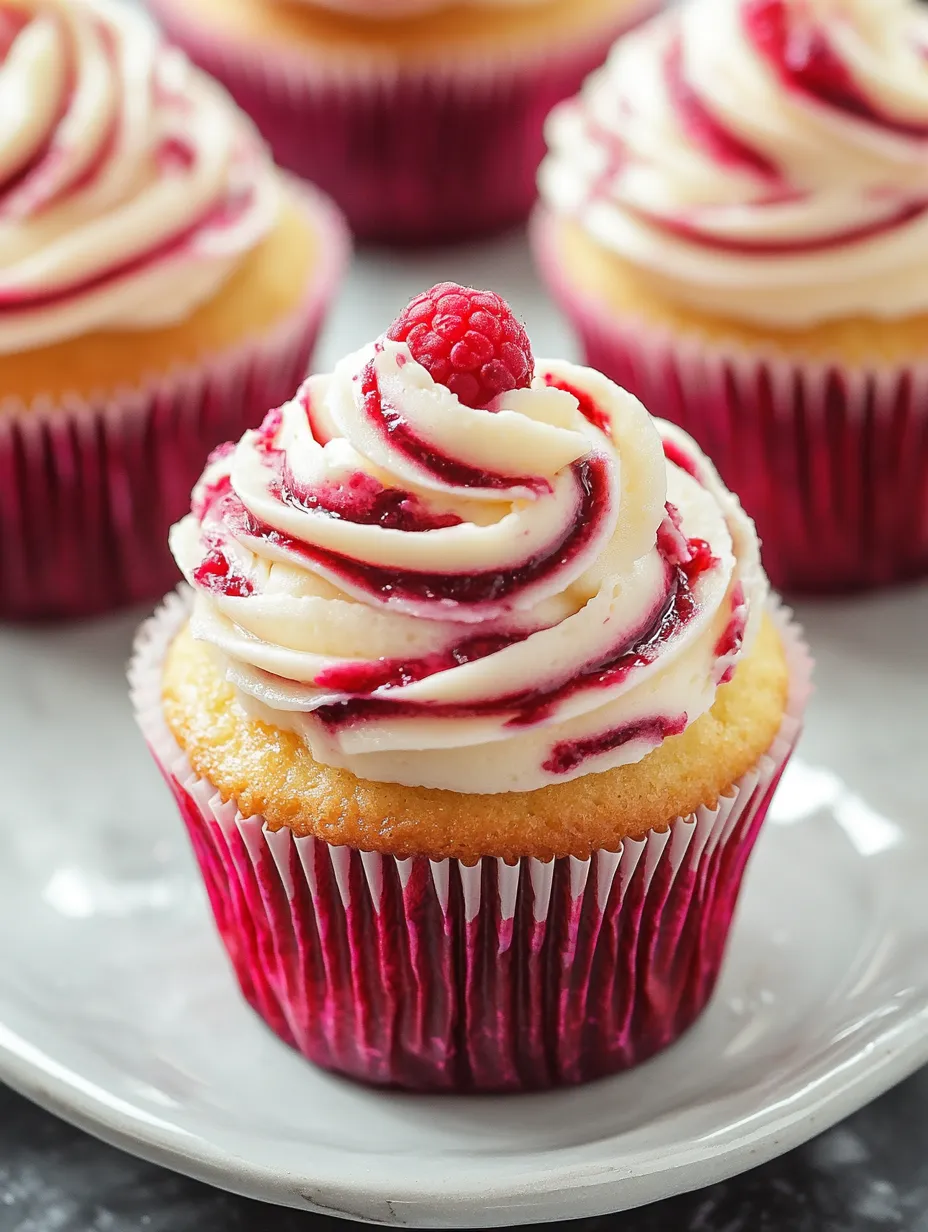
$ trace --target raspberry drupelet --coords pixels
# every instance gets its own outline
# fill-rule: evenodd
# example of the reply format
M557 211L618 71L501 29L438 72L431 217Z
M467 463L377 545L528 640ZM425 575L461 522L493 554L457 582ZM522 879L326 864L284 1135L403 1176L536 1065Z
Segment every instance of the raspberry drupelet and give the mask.
M386 336L393 341L406 342L414 359L428 370L434 380L450 389L463 404L483 410L499 395L510 390L528 388L534 375L534 359L526 332L505 300L495 293L443 282L415 297L391 325Z

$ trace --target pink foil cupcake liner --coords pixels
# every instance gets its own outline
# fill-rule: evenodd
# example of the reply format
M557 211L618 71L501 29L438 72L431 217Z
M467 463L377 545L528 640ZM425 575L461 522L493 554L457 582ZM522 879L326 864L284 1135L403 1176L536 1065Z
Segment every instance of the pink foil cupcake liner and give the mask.
M851 370L825 361L801 363L780 353L753 353L659 330L642 320L621 319L573 286L557 255L550 217L540 213L533 226L535 251L545 278L578 333L588 363L637 395L652 414L673 421L691 434L710 457L755 522L762 542L765 569L778 589L812 593L840 593L905 581L928 573L928 362L914 363L902 369Z
M586 859L522 860L515 865L485 858L471 868L455 860L397 859L268 830L262 816L246 818L194 772L166 726L160 697L164 654L189 613L189 596L176 592L140 630L129 676L140 729L178 803L203 875L218 928L247 1001L281 1038L320 1066L366 1082L423 1091L515 1091L579 1083L635 1065L678 1039L703 1010L716 984L746 864L777 784L797 741L810 684L811 659L788 612L775 611L790 658L791 686L787 714L772 748L717 806L674 821L665 831Z
M176 370L139 388L89 400L74 394L56 402L47 398L27 407L11 399L0 406L0 618L19 620L86 616L154 597L176 583L178 572L167 548L168 528L189 509L189 495L211 449L257 423L266 411L291 396L306 373L318 331L347 259L348 237L339 213L323 196L301 187L298 191L313 225L322 232L321 259L299 308L268 333L196 367Z
M360 58L350 66L302 51L288 51L238 42L215 25L202 24L180 0L152 0L150 5L170 37L209 73L220 80L263 132L279 164L316 183L340 204L358 238L400 244L440 243L491 233L524 221L536 197L535 175L544 153L543 123L552 106L575 93L586 76L603 62L614 39L656 9L655 0L641 0L604 29L532 57L500 54L489 62L438 61L433 68L384 68Z

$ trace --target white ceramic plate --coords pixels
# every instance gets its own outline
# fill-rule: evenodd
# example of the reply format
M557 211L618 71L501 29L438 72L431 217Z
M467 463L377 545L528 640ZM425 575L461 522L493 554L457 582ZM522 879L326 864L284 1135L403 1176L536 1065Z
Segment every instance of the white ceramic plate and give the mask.
M800 609L820 664L808 730L752 864L721 988L707 1016L680 1044L637 1072L569 1092L513 1098L422 1098L374 1093L317 1072L275 1039L241 1002L217 941L179 821L132 724L123 677L135 616L67 629L0 631L0 749L2 753L0 900L0 1077L58 1114L134 1153L246 1195L363 1220L418 1227L498 1226L605 1213L710 1183L784 1152L849 1113L928 1060L928 819L920 770L928 737L927 588L845 603L805 605ZM487 283L507 293L528 320L539 354L566 353L568 339L541 299L519 240L449 257L361 261L328 336L323 363L376 334L410 294L441 277Z

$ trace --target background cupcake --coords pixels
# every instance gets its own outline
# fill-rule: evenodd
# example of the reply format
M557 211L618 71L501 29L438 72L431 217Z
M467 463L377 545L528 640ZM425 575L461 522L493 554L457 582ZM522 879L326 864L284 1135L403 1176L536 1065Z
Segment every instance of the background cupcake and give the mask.
M794 629L770 608L752 526L693 442L670 425L656 425L637 401L594 371L533 358L524 332L499 297L446 284L416 299L382 339L345 360L211 461L171 542L194 595L172 598L141 633L131 677L139 721L187 823L219 926L246 998L282 1037L321 1065L370 1081L419 1089L506 1090L578 1082L637 1063L678 1037L704 1006L717 976L745 863L797 734L809 669Z
M278 162L315 181L339 202L359 237L418 244L478 235L513 224L525 218L535 197L535 176L544 148L541 128L548 109L577 89L585 74L602 61L615 36L657 5L650 0L400 0L150 0L171 36L187 48L197 61L222 80L267 136Z
M319 321L346 253L345 231L333 206L313 190L282 181L252 126L220 89L162 41L145 15L107 0L54 0L42 3L0 3L0 91L15 103L0 132L0 616L17 618L88 613L161 592L175 574L164 544L166 529L186 506L187 492L213 445L252 424L304 374Z
M553 289L580 332L589 360L644 398L650 409L683 425L707 448L758 524L770 577L781 586L837 590L888 582L928 572L928 21L928 10L911 0L694 0L622 41L580 96L553 113L549 130L551 152L540 173L545 209L535 227L538 256Z

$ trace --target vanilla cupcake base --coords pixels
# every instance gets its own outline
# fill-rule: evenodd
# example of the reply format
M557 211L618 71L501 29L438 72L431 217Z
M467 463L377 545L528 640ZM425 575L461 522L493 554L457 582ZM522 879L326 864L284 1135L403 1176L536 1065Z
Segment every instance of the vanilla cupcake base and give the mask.
M286 400L303 377L323 318L348 257L348 236L340 216L325 196L295 183L287 191L294 225L310 229L314 251L304 279L287 307L249 329L242 321L228 319L230 297L198 314L203 323L159 332L158 340L127 334L104 343L73 344L0 358L0 618L16 620L86 616L161 595L179 576L167 547L167 530L189 506L189 493L211 449L254 425L268 408ZM107 375L107 388L99 388L101 373Z
M233 800L225 803L209 780L197 775L165 722L162 695L165 655L188 617L187 597L173 595L139 633L130 675L137 720L181 811L204 879L214 915L245 998L279 1036L322 1067L375 1084L424 1091L513 1091L579 1083L635 1065L676 1040L704 1009L718 977L746 864L777 784L798 739L811 670L808 651L786 612L774 611L789 668L789 694L779 732L766 753L716 803L585 858L443 860L378 854L270 828L262 815L244 817Z
M540 209L532 222L533 247L542 275L580 337L586 362L638 396L652 413L680 425L698 441L754 520L763 546L764 566L775 588L810 593L846 592L905 581L928 574L928 318L895 323L846 320L794 335L700 317L665 298L655 284L606 252L575 225Z

